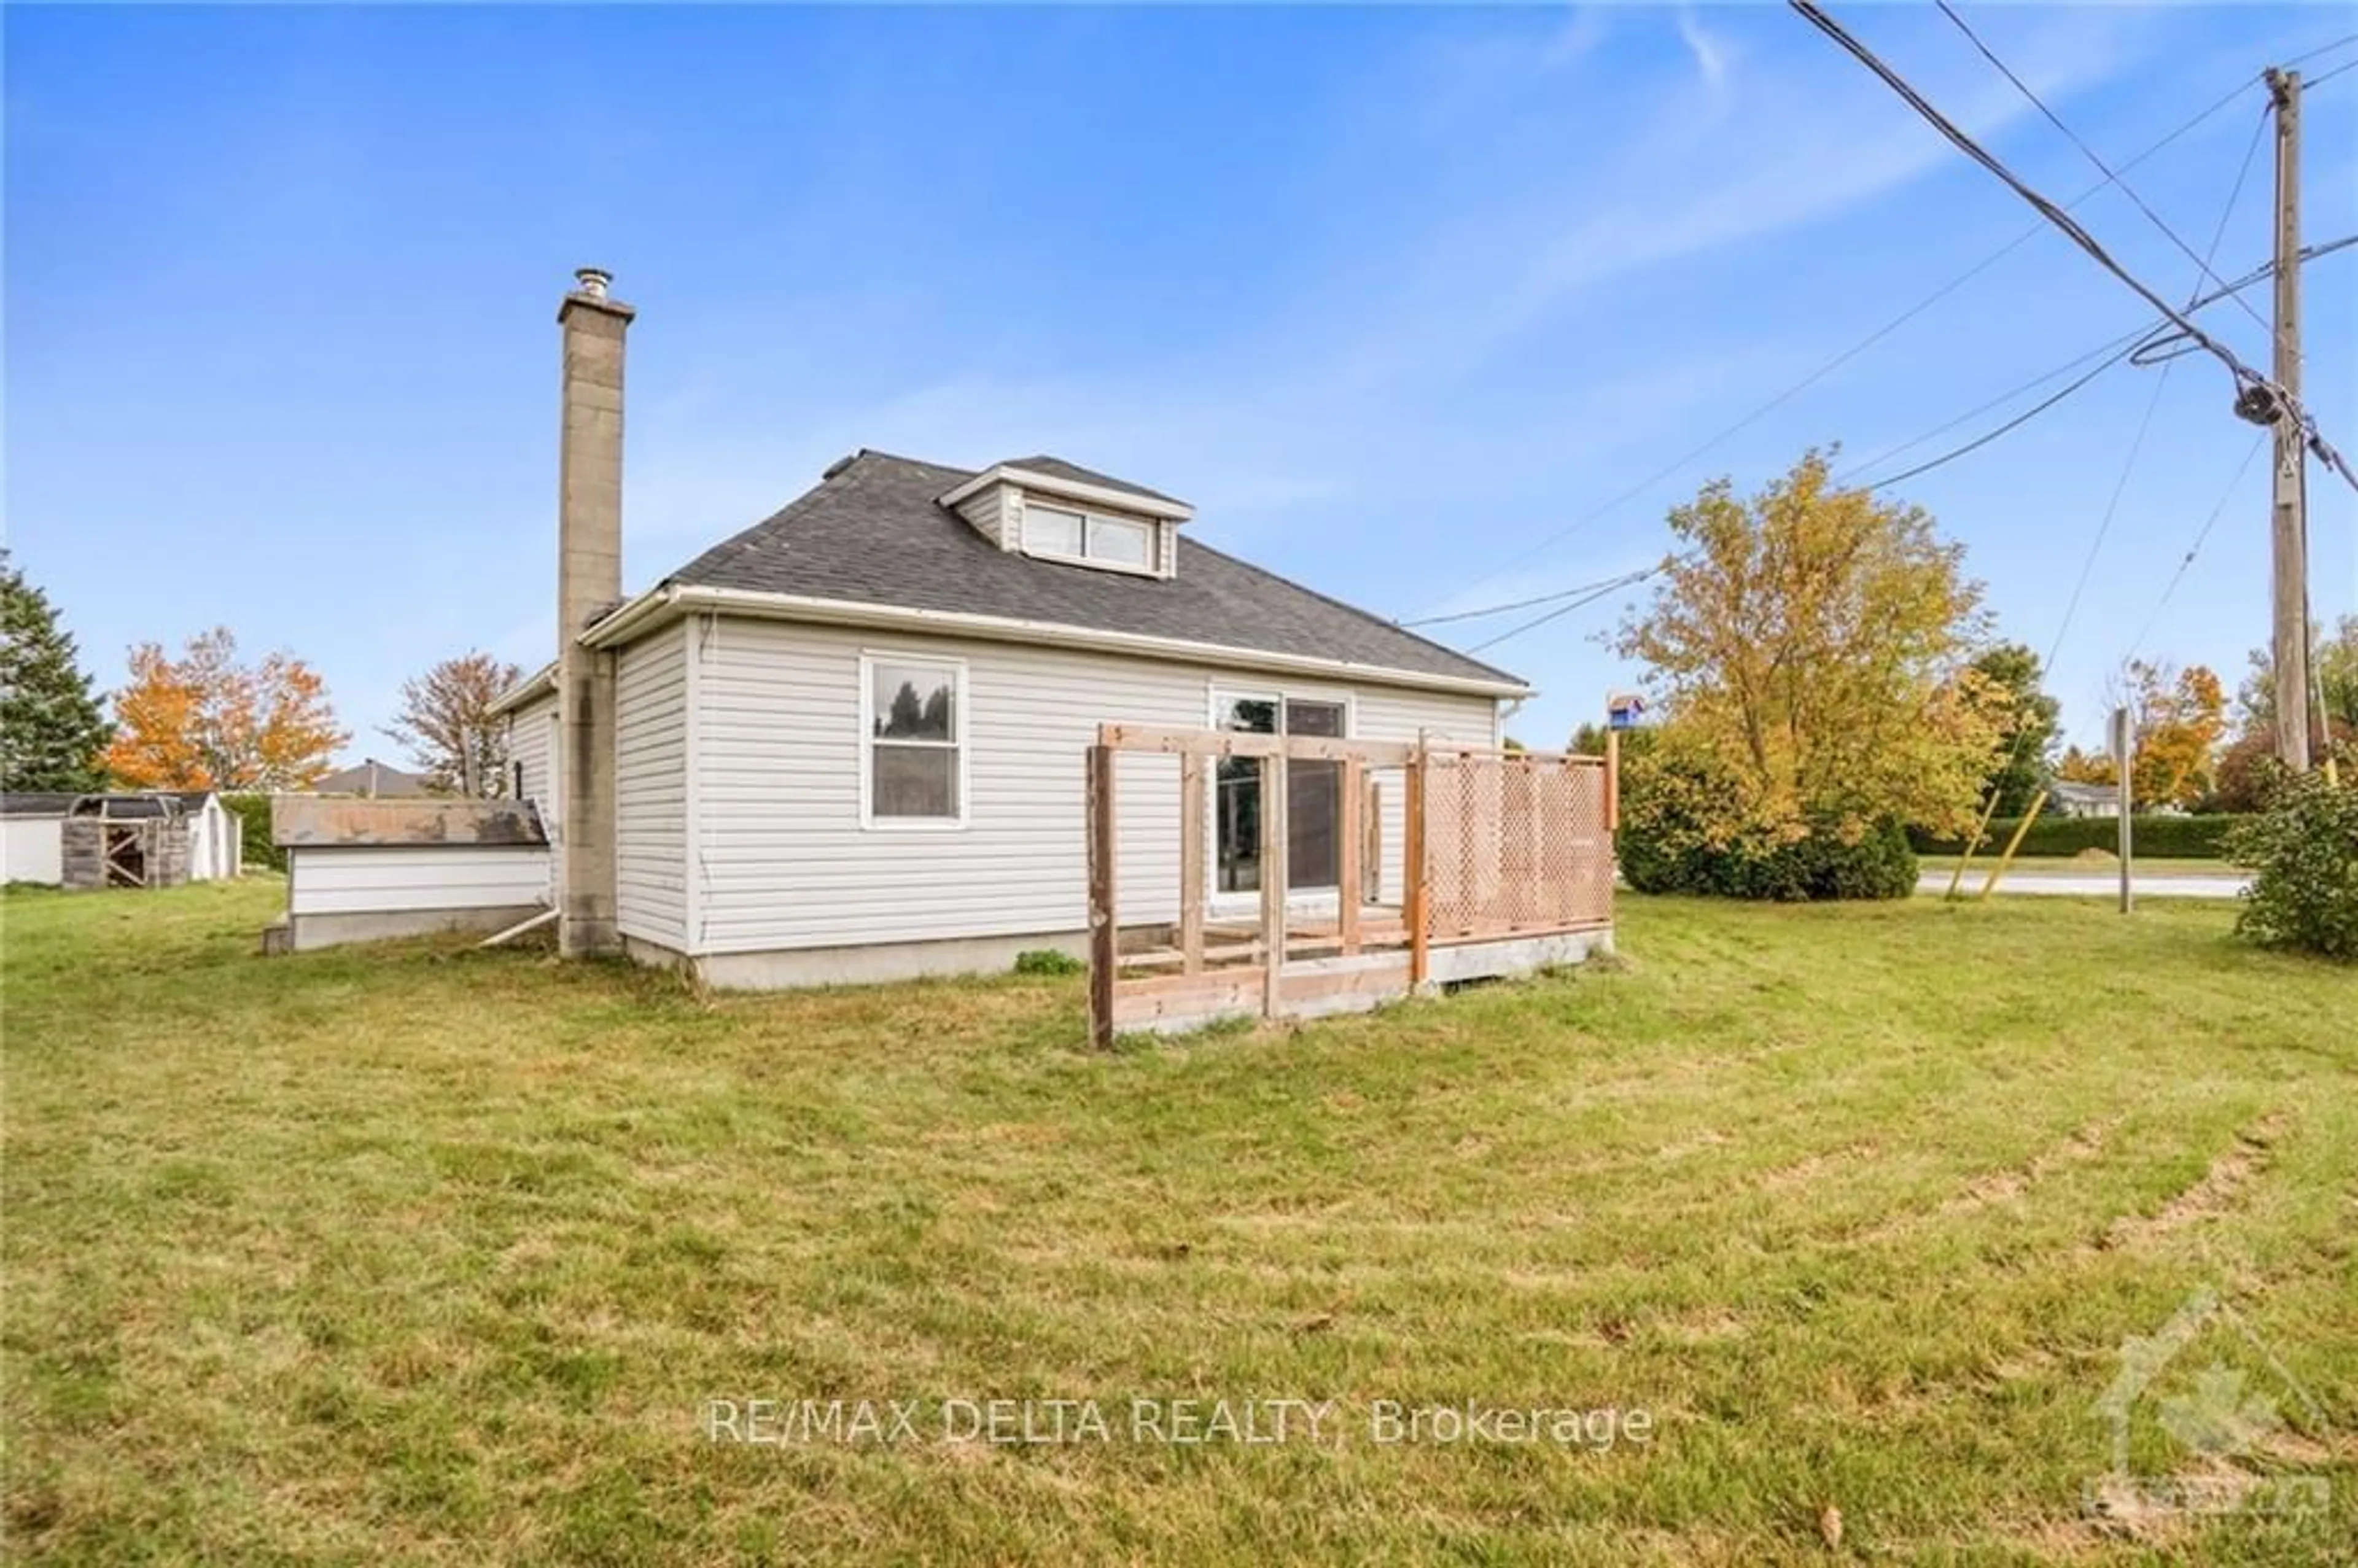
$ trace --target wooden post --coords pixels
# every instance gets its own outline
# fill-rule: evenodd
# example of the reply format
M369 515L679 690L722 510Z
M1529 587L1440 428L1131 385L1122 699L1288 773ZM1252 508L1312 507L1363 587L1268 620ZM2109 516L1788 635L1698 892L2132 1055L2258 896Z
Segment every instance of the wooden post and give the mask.
M1113 1043L1113 999L1118 962L1116 883L1115 752L1102 743L1087 749L1086 809L1087 823L1088 914L1090 947L1089 1022L1091 1044L1098 1049L1109 1049Z
M1356 758L1342 762L1339 786L1341 820L1337 826L1339 863L1338 881L1338 934L1341 953L1353 956L1360 950L1363 865L1361 814L1364 784L1364 765Z
M1425 820L1429 756L1421 736L1418 748L1407 767L1405 776L1404 905L1410 927L1411 957L1410 988L1412 994L1422 988L1427 977L1429 957L1426 859L1427 832Z
M1608 836L1617 832L1618 818L1620 741L1618 730L1607 729L1606 735L1605 796L1606 830Z
M2008 842L1998 863L1993 868L1977 898L1986 901L2016 858L2018 849L2039 815L2048 796L2049 791L2042 788L2035 795L2019 824Z
M1260 881L1264 986L1263 1012L1271 1020L1281 1015L1285 950L1288 841L1287 808L1288 770L1286 757L1281 752L1262 758L1260 764Z
M1181 757L1181 788L1182 841L1180 911L1180 938L1184 973L1199 973L1204 966L1204 906L1207 882L1206 758L1199 752L1188 752Z
M2112 717L2112 741L2116 770L2116 797L2118 819L2117 840L2119 866L2119 911L2125 915L2133 912L2132 860L2132 768L2135 749L2129 708L2124 707L2116 708Z

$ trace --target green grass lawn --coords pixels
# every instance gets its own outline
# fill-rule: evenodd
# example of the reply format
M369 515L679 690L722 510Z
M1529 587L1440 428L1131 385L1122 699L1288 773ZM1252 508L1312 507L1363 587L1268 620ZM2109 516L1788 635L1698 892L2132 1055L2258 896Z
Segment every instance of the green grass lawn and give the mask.
M2127 921L2078 900L1784 909L1624 898L1620 962L1327 1023L1085 1053L1079 982L1048 978L708 1000L646 972L425 944L260 959L254 935L280 896L269 882L156 894L10 895L5 919L5 1544L13 1559L65 1562L757 1563L795 1556L854 1561L2350 1563L2358 1528L2358 977L2240 947L2226 908L2156 903ZM2093 1411L2132 1336L2153 1336L2203 1286L2228 1303L2131 1410L2131 1470L2158 1484L2325 1483L2326 1510L2197 1516L2145 1507L2099 1525L2082 1499L2110 1465L2110 1427ZM918 1400L915 1438L892 1443L714 1441L713 1400ZM1336 1400L1316 1443L1139 1441L1130 1400ZM1620 1411L1594 1442L1375 1442L1383 1407L1466 1404ZM1022 1444L944 1438L984 1400L1098 1400L1110 1440Z

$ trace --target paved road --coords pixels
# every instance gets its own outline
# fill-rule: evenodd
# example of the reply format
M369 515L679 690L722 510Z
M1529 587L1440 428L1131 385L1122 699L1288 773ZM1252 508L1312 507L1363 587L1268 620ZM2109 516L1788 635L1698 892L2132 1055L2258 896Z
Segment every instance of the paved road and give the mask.
M2060 873L2012 871L1998 885L1999 895L2021 893L2108 897L2117 896L2117 872ZM2233 899L2245 883L2244 880L2222 876L2132 873L2132 888L2136 896L2185 897ZM1923 872L1918 884L1918 893L1938 896L1946 892L1952 872ZM1977 894L1987 875L1985 868L1970 868L1960 889L1961 897Z

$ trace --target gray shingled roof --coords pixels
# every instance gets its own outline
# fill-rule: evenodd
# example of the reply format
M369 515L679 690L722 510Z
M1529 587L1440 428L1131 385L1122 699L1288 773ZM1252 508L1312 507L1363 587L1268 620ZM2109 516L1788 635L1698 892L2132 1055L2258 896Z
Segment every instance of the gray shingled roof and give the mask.
M1050 455L1041 454L1026 458L1004 460L997 466L1023 470L1184 506L1189 504L1163 492L1075 464Z
M999 548L936 499L975 475L972 471L865 450L781 512L700 555L665 580L669 582L1008 618L1189 641L1245 651L1314 657L1446 678L1517 682L1520 678L1195 541L1182 526L1175 576L1167 580L1047 561ZM1101 484L1120 483L1057 460L1034 457L1010 463Z
M12 792L0 795L0 816L40 816L105 814L122 819L166 815L174 803L184 815L200 811L214 790L141 792Z
M0 817L39 816L64 816L82 796L76 792L32 792L16 791L0 794Z

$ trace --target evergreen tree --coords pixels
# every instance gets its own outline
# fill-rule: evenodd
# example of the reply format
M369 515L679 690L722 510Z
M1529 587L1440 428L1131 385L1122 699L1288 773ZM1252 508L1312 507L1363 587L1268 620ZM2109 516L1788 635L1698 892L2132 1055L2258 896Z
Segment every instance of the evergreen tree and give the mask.
M1996 792L1994 816L2008 817L2022 816L2036 794L2051 783L2055 775L2054 747L2059 728L2060 703L2041 688L2042 670L2037 654L2027 645L2014 642L1991 648L1974 660L1973 668L2004 694L2006 714L1985 788Z
M0 784L12 791L73 791L103 789L105 778L98 759L112 735L88 674L79 666L74 639L63 630L44 591L28 583L0 550Z

